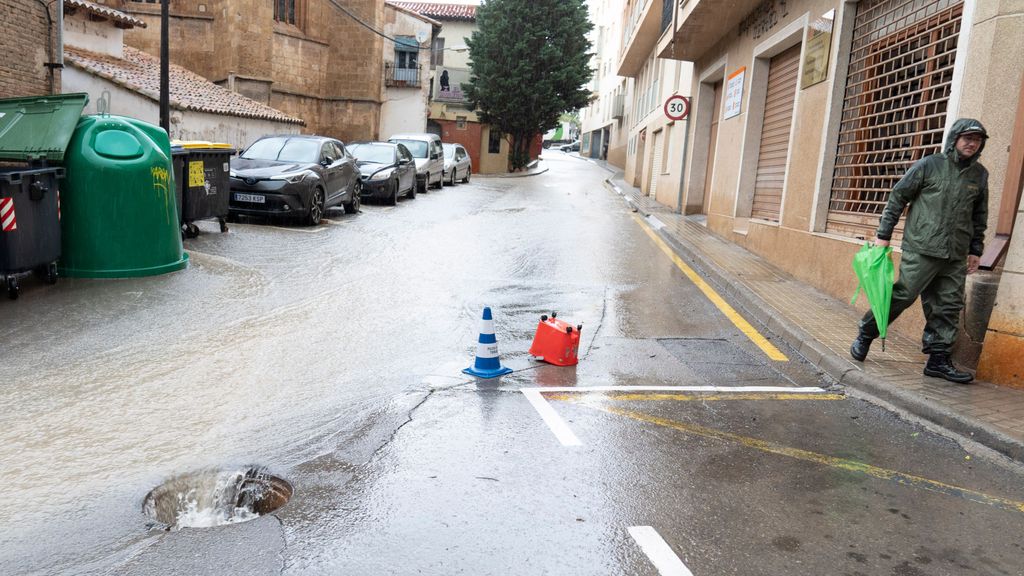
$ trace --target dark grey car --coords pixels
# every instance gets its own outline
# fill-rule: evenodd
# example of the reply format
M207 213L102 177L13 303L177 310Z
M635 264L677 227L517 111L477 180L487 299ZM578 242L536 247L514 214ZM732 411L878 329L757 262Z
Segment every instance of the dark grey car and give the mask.
M231 161L230 182L231 193L229 207L232 215L282 216L298 218L310 225L319 225L325 211L332 206L343 205L347 214L359 211L361 187L360 172L353 157L339 140L318 136L296 135L262 137Z
M363 187L362 192L364 198L372 198L383 201L390 205L396 205L398 196L405 195L412 200L416 194L416 164L411 154L403 144L383 142L354 142L349 145L348 149L355 158L362 174Z

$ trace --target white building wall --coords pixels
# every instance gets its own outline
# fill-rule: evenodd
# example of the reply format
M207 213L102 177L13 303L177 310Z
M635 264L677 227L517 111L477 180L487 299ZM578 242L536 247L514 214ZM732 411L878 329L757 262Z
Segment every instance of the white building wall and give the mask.
M63 40L65 45L74 47L94 53L110 55L119 58L123 58L123 29L115 27L106 21L90 21L84 11L79 12L65 17L63 31Z
M385 5L389 12L384 29L386 34L392 38L401 36L416 38L421 48L418 57L420 83L419 87L390 87L385 84L379 131L380 138L385 139L395 133L419 133L426 132L429 109L429 96L432 79L430 52L431 40L434 28L432 24L395 8ZM386 41L383 45L383 61L394 65L396 56L394 42Z
M274 134L299 133L301 127L296 124L172 109L170 135L174 140L197 140L227 143L240 150L262 136ZM99 77L87 73L69 64L62 73L62 89L64 93L84 92L89 94L89 102L83 114L98 114L99 99L109 91L109 106L107 113L135 118L155 125L159 125L159 107L158 102Z

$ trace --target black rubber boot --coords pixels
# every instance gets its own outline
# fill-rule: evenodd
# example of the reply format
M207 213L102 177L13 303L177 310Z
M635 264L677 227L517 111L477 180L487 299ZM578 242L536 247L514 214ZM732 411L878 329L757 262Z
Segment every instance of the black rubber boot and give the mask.
M974 377L969 372L958 370L951 362L947 353L935 353L930 355L929 359L924 368L924 374L931 377L942 378L949 381L963 384L971 382Z
M874 339L859 334L850 347L850 354L855 360L863 362L866 358L873 340Z

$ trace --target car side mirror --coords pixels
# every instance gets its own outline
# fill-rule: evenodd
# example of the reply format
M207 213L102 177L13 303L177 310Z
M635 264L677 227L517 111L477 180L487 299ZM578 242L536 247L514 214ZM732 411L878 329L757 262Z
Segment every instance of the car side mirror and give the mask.
M325 157L323 158L322 158L320 162L321 166L326 167L330 166L333 162L332 158Z

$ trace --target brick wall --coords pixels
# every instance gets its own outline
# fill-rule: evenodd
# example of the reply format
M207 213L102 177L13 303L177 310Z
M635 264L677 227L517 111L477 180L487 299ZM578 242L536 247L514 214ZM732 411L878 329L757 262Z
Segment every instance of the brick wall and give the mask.
M50 94L51 90L49 69L43 65L49 61L48 44L51 39L49 33L47 16L43 6L35 0L0 0L0 22L3 22L3 32L0 36L0 98ZM59 92L60 71L55 71L55 92ZM51 19L56 20L55 8L50 7Z

